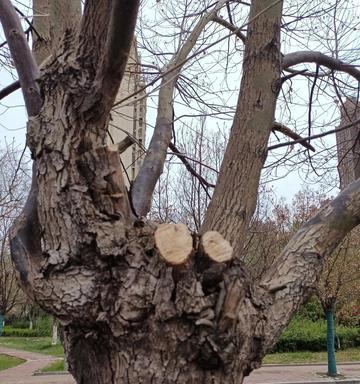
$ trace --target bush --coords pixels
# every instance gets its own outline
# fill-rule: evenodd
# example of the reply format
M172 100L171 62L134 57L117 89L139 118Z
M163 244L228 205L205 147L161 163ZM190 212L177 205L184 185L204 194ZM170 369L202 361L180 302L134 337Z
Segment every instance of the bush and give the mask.
M5 325L4 329L3 336L12 337L38 337L43 336L37 329L15 328Z
M353 302L345 305L338 311L336 316L337 318L338 323L347 326L351 326L355 327L356 326L360 327L360 303Z
M10 314L6 316L5 320L6 324L14 328L29 328L29 319L22 317Z
M301 317L301 318L310 320L314 322L319 321L317 320L325 319L325 315L322 307L319 300L316 296L312 296L299 310L297 313L297 317Z
M301 350L316 351L326 351L326 321L320 320L314 322L297 316L288 326L275 346L272 352L289 352ZM351 327L337 326L336 329L336 335L342 349L345 348L360 346L360 328Z
M52 330L52 319L51 316L41 317L35 320L33 329L29 329L29 322L25 328L22 327L23 324L19 321L12 321L10 325L5 324L4 332L4 336L23 337L36 337L51 336Z
M41 336L51 336L52 330L52 317L48 316L44 317L41 317L35 320L34 324L34 328L38 331L40 337Z

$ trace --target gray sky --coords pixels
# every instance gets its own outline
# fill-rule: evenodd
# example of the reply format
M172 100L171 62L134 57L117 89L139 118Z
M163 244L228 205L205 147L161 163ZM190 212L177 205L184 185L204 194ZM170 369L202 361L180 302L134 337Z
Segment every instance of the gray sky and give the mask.
M223 64L220 59L217 64L216 59L218 52L227 48L236 53L237 46L232 39L228 48L226 42L212 51L207 53L207 57L190 64L185 72L187 76L192 76L202 67L210 70L202 73L202 80L207 87L217 89L226 88L226 94L209 94L207 101L216 103L220 100L228 107L235 106L240 75L239 66L234 65L232 69L226 69L229 73L225 80L223 73ZM286 105L279 99L278 106L277 120L286 124L306 136L308 123L308 98L311 84L306 80L294 82L283 88L287 95L287 100L291 102ZM20 147L24 146L26 118L21 93L18 91L0 102L0 146L4 146L6 142L14 141ZM293 167L291 161L266 177L267 183L273 185L278 195L285 196L288 200L300 189L303 184L315 183L317 178L309 170L309 164L290 172ZM337 124L339 112L334 100L334 92L325 91L325 83L318 86L312 117L314 126L312 133L333 129ZM288 52L313 48L332 55L331 48L335 43L330 38L330 30L327 34L323 31L315 38L311 39L304 31L302 40L301 32L296 34L288 32L283 34L283 51ZM162 19L164 12L160 9L163 3L148 0L143 2L147 26L160 23L162 33L168 29ZM356 47L356 40L353 36L358 36L358 32L354 30L351 36L344 35L341 41L342 47L339 51L339 57L352 59L352 63L360 63L357 53L360 49ZM149 139L155 119L156 91L148 97L147 138ZM324 152L326 147L334 146L335 140L333 136L322 141L318 140L313 143L319 155ZM5 68L0 68L0 89L9 84L13 81L14 71L11 75ZM177 44L165 37L161 38L157 36L158 46L169 50ZM229 129L231 124L230 119L223 121L208 118L207 125L213 127L222 124ZM175 106L177 115L191 113L191 109L187 106L180 103ZM330 164L335 165L336 159L325 155L325 161L320 162L314 158L315 166ZM268 163L279 157L291 148L286 148L270 154L268 158ZM144 64L153 64L153 58L142 48L141 53ZM290 152L290 157L298 152L303 152L303 148L297 144ZM225 32L218 28L208 30L216 36ZM310 24L318 23L320 29L325 21L312 18ZM279 142L283 142L287 140L283 135L278 134ZM358 12L355 10L353 22L357 24ZM271 144L279 143L277 138L272 135ZM190 125L191 118L180 121ZM329 178L323 178L322 183L329 184ZM339 20L347 16L338 13ZM308 66L308 70L315 70L315 66ZM354 5L360 5L360 0L355 0ZM161 58L157 58L157 64L161 65ZM178 122L176 128L183 129ZM325 3L333 3L336 1L325 1ZM238 14L239 22L242 14ZM27 0L22 4L29 4ZM22 5L24 12L27 9ZM344 81L344 76L339 79ZM300 157L305 158L304 153Z

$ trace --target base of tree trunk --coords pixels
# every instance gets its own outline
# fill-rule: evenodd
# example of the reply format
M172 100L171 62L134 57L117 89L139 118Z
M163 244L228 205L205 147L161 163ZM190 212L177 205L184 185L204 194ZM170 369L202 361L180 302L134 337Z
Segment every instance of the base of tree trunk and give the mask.
M238 359L229 357L230 365L225 366L214 351L215 345L206 339L208 332L200 327L197 331L187 322L171 321L162 325L155 321L148 321L146 325L142 324L138 329L134 328L131 333L126 332L123 336L115 337L100 326L98 330L86 331L67 326L63 328L64 343L69 365L69 370L75 378L78 384L138 384L142 383L163 384L239 384L243 382L244 372L251 371L245 367L250 365L250 360L242 362Z

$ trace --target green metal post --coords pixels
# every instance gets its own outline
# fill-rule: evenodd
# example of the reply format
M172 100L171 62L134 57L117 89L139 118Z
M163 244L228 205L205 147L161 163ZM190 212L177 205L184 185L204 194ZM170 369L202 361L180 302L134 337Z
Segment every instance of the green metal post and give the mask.
M327 346L328 368L328 373L326 373L330 376L336 376L337 374L336 362L335 351L335 333L334 316L334 312L332 308L326 310L327 332Z
M3 334L4 326L5 319L5 315L0 314L0 336L4 335Z

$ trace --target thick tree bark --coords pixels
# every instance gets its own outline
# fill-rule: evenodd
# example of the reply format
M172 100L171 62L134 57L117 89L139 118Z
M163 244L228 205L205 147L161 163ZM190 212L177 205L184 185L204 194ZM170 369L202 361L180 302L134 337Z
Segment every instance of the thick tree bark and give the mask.
M65 34L72 34L77 31L81 17L81 0L62 0L62 2L50 0L33 0L33 11L34 15L33 26L36 31L33 35L33 52L36 52L36 60L39 65L43 63L47 59L51 60L51 55L56 55L60 45L62 43Z

